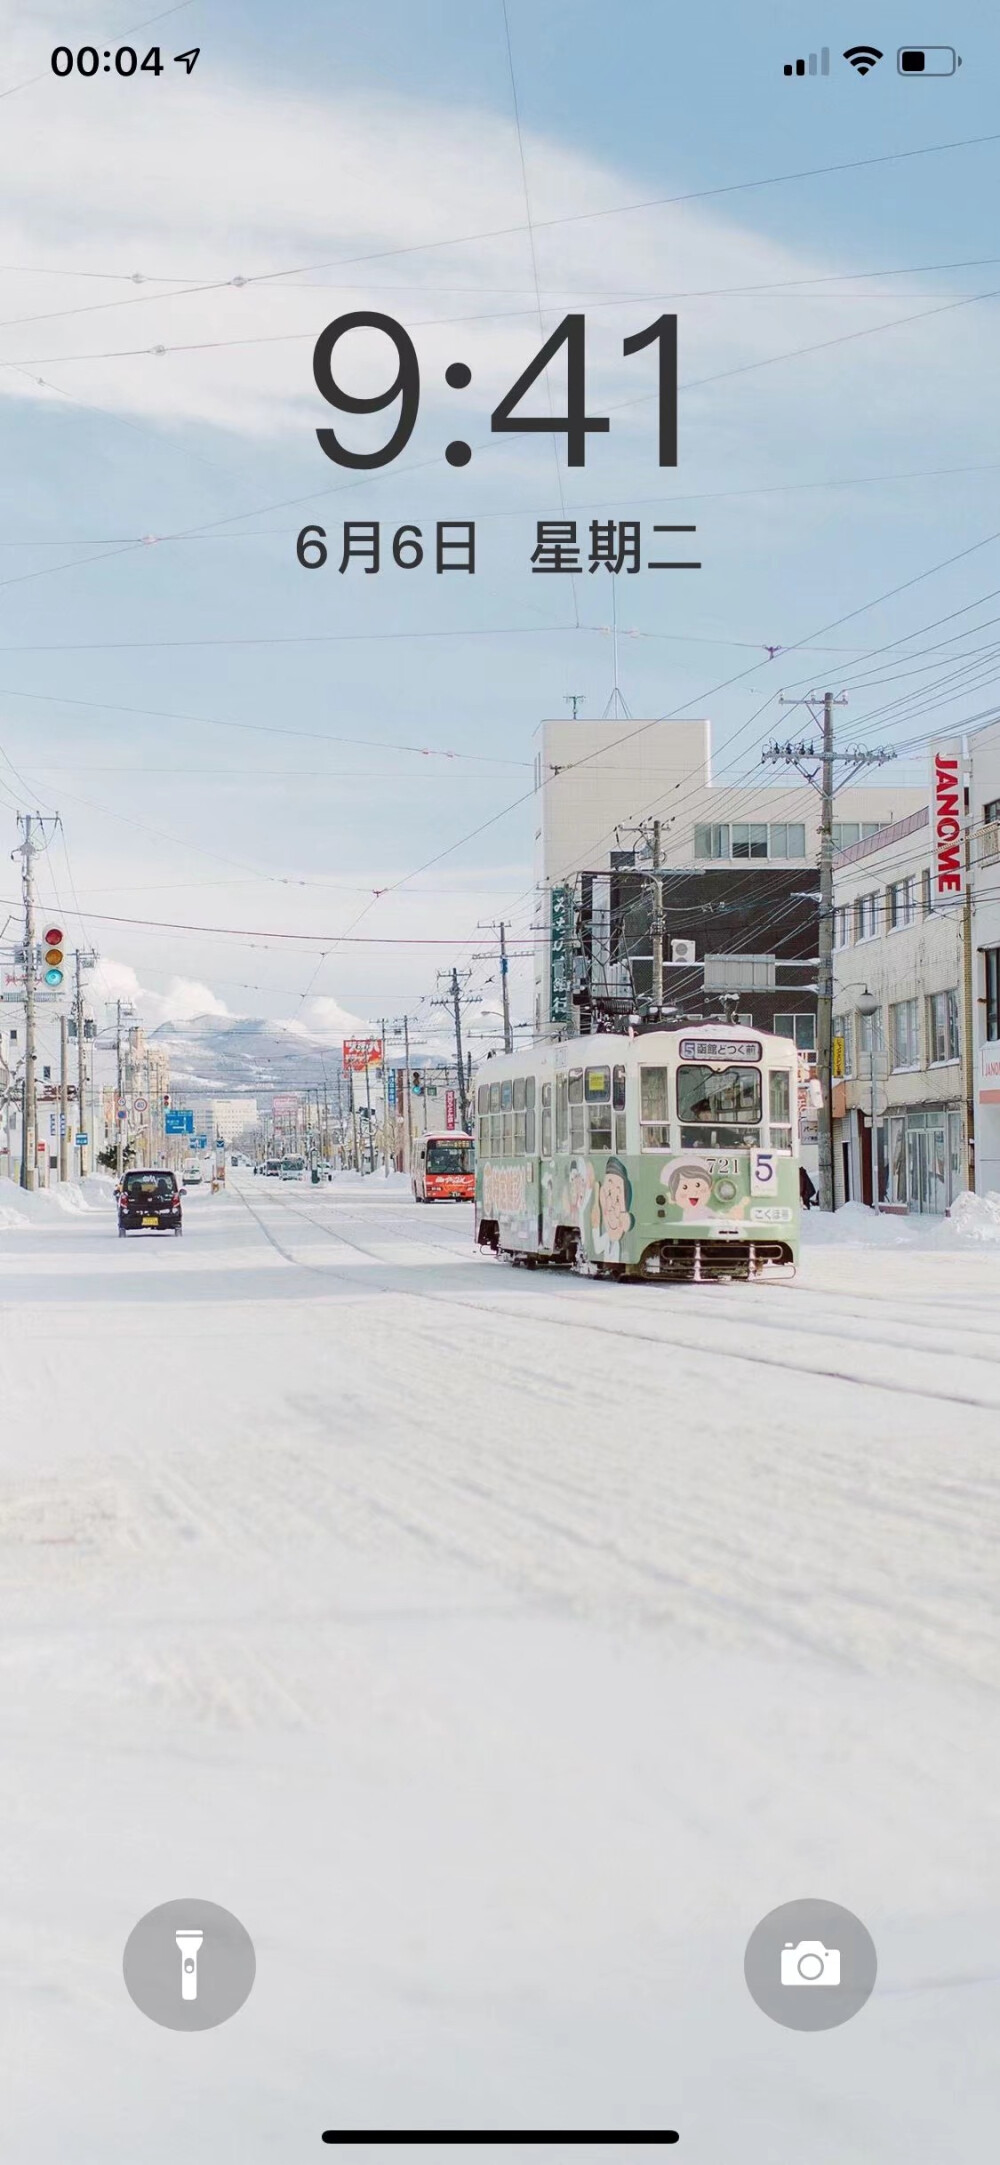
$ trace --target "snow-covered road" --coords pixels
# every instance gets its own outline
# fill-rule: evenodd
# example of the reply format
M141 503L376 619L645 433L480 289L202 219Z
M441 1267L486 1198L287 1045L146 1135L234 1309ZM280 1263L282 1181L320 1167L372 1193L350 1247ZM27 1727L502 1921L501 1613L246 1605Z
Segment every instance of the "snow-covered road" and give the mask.
M0 1796L5 2156L25 2165L222 2164L299 2165L329 2126L679 2127L682 2155L702 2165L927 2165L986 2154L1000 2069L1000 1635L997 1624L1000 1247L809 1239L796 1283L710 1288L623 1287L507 1270L473 1256L465 1206L418 1209L395 1182L346 1180L319 1190L244 1179L226 1194L189 1196L184 1240L117 1240L109 1203L70 1215L43 1197L0 1240L0 1374L2 1378ZM133 1923L154 1904L188 1894L231 1907L254 1935L258 1983L237 2019L194 2040L147 2024L123 1993L120 1952ZM761 1915L803 1894L842 1902L865 1919L880 1952L879 1989L856 2022L810 2037L767 2023L742 1982L743 1945Z

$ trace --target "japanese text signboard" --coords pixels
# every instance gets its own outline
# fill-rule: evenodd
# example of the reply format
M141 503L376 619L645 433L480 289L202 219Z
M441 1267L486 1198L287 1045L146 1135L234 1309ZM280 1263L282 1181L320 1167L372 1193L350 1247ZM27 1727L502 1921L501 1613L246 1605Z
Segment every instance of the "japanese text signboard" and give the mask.
M572 890L566 886L555 886L551 894L550 991L550 1020L555 1023L564 1023L569 1020L571 972L571 940Z
M356 1038L345 1040L343 1044L343 1072L356 1072L363 1073L366 1069L379 1066L382 1059L382 1044L379 1038Z

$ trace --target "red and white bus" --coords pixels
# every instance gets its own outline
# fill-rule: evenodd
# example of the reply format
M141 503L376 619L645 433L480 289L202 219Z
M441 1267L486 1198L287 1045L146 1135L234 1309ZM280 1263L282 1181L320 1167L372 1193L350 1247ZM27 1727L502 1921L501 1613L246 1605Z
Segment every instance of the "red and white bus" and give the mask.
M424 1133L414 1141L411 1180L414 1199L421 1203L448 1200L475 1200L474 1146L472 1136L458 1132Z

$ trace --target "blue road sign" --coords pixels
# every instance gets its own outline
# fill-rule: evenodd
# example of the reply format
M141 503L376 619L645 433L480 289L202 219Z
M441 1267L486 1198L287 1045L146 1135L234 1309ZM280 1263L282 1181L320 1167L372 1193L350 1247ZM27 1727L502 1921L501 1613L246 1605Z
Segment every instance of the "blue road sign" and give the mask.
M78 1131L76 1138L77 1147L89 1147L89 1136L87 1132Z
M177 1135L192 1135L194 1130L194 1116L193 1111L179 1108L165 1110L165 1133Z

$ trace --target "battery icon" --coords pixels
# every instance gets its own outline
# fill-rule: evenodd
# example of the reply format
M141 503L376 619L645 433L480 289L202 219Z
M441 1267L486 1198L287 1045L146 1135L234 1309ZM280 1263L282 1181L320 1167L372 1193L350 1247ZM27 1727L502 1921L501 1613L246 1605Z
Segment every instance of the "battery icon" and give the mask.
M905 46L898 50L897 59L898 72L904 75L923 76L952 76L962 63L954 48L947 46L925 46Z

